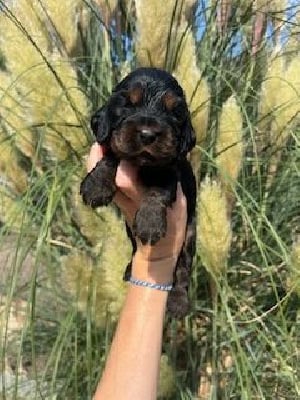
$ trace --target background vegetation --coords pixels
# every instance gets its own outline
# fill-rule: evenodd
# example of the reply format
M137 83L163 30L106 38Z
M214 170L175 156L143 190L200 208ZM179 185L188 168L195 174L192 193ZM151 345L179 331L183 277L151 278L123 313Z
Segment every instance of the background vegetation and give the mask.
M300 399L300 241L299 237L300 159L299 149L300 73L300 11L297 2L259 0L255 1L224 0L214 1L174 0L157 1L95 0L0 0L0 265L1 269L0 296L0 397L4 399L90 399L102 369L126 288L121 275L131 253L121 219L114 208L104 208L93 211L83 206L78 194L80 181L85 172L84 159L93 140L89 128L90 113L104 103L116 82L138 65L166 68L176 76L186 92L197 136L197 146L191 157L199 185L198 208L198 243L190 294L192 307L190 315L183 320L166 320L161 370L160 399Z

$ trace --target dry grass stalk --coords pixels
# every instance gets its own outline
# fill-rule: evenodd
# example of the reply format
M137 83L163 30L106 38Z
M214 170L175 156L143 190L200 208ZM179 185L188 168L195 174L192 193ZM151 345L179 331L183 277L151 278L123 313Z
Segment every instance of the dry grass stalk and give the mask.
M217 3L217 24L218 30L221 35L226 35L226 31L228 27L228 22L232 12L232 0L220 0L220 1L215 3Z
M198 390L198 400L207 400L211 398L212 388L212 367L210 362L207 362L201 373L199 385Z
M103 54L102 58L103 64L102 66L103 70L103 74L106 78L106 86L109 93L111 93L113 89L113 67L111 57L111 43L110 38L106 29L103 29L102 32L103 46L102 50Z
M225 194L220 183L207 178L201 186L198 203L198 221L197 225L198 229L198 240L200 251L201 259L206 269L213 277L217 277L226 271L228 257L230 249L232 234L230 222L227 211L227 202Z
M6 331L6 335L9 340L13 340L25 327L28 323L27 313L29 308L27 301L20 299L15 300L11 301L7 296L1 296L0 301L0 342L2 346L2 337L4 337L3 333ZM7 310L7 304L10 304L9 310Z
M273 38L276 45L281 46L280 41L280 37L282 28L283 28L286 10L286 1L278 0L257 0L253 2L247 2L247 6L253 7L254 13L254 21L252 33L252 55L254 55L261 49L261 45L263 41L266 30L267 22L269 17L271 17L274 29L274 34Z
M185 8L184 11L184 18L189 22L194 16L196 11L197 5L197 0L185 0L184 3Z
M118 1L116 0L94 0L95 2L98 6L100 10L101 17L106 27L110 24L112 18L118 4Z

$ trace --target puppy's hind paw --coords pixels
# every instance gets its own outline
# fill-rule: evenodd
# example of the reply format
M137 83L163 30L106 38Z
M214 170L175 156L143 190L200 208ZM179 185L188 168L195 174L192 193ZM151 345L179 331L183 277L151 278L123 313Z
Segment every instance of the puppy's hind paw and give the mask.
M186 316L189 312L190 308L187 291L185 289L179 288L174 288L169 294L167 302L167 310L171 317L178 318L182 318Z
M141 240L142 244L148 244L153 245L165 236L167 227L166 207L160 204L148 204L143 206L137 211L133 225L133 234Z

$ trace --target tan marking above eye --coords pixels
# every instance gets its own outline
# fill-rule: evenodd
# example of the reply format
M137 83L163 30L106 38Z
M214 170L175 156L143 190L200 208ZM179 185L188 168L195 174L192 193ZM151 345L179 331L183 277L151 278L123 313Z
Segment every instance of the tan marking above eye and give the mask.
M143 89L142 85L137 83L138 84L136 84L128 90L128 96L130 101L134 106L142 101L143 93Z
M165 94L162 97L162 99L163 103L168 111L172 111L178 102L178 98L172 91L168 90L167 90Z

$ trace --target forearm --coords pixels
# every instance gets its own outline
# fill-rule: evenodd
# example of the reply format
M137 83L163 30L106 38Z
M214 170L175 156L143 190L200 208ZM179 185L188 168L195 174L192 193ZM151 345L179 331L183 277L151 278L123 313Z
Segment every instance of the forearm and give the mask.
M104 372L95 395L95 400L130 400L135 399L152 400L156 399L160 357L161 353L163 324L168 293L154 289L130 285L128 289L127 295L110 351L105 368ZM163 283L160 278L160 272L162 269L167 270L162 266L156 265L155 268L149 268L148 280L154 282ZM147 276L140 276L139 271L140 264L135 268L133 264L133 276L139 279L147 279Z

